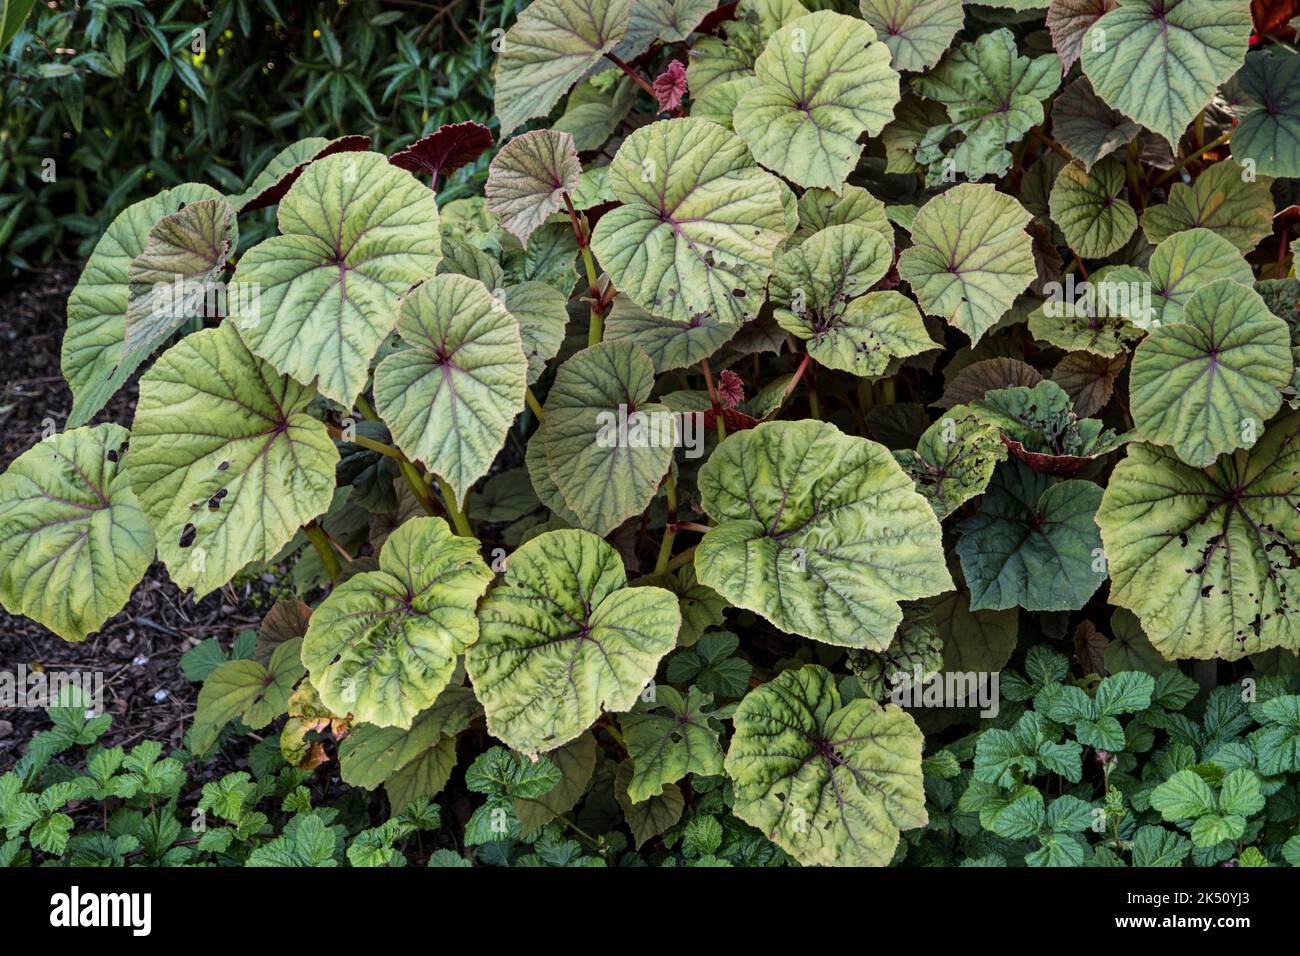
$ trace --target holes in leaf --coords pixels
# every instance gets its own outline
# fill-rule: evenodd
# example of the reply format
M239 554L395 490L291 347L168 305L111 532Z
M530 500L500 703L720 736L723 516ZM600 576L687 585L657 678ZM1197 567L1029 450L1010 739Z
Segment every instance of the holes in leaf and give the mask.
M182 548L189 548L195 541L197 534L197 529L193 524L187 523L182 530L179 540L179 546Z

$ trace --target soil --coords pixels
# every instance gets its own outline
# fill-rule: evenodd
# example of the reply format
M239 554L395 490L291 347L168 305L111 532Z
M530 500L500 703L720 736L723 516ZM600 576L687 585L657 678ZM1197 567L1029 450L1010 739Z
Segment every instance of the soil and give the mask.
M196 603L168 580L162 564L154 564L123 610L84 643L68 643L35 622L0 611L0 671L16 672L20 664L28 669L98 671L104 675L104 709L114 717L111 729L100 741L106 745L130 745L146 738L161 742L165 752L180 745L193 717L198 686L187 681L180 667L180 655L207 637L216 637L226 649L239 631L256 626L261 616L256 585L228 586ZM0 472L41 438L46 428L64 429L73 396L60 374L60 349L66 322L66 300L80 272L81 263L61 263L0 285L0 349L3 389L0 399ZM21 756L32 733L50 725L43 709L0 710L0 772L6 771ZM112 398L91 424L110 421L130 426L138 389L134 381Z

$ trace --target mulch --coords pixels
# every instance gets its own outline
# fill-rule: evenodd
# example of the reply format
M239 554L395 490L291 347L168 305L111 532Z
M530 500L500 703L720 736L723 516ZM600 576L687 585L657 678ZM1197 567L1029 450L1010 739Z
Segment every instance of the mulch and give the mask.
M168 580L164 567L156 562L123 610L84 643L68 643L35 622L0 611L0 670L15 672L20 664L29 669L99 671L104 675L104 709L114 717L111 729L100 741L106 745L131 745L147 738L161 742L165 752L180 745L193 717L198 686L187 681L180 668L180 654L204 639L215 636L227 650L237 632L257 625L262 613L254 604L256 586L228 586L196 603ZM0 472L39 440L51 424L62 431L72 404L72 395L60 373L60 351L66 320L66 300L80 272L80 263L61 263L5 283L0 289L0 349L3 389L0 399ZM21 756L32 733L50 726L44 710L0 710L0 773L8 769ZM112 398L91 424L110 421L130 427L137 393L134 381Z

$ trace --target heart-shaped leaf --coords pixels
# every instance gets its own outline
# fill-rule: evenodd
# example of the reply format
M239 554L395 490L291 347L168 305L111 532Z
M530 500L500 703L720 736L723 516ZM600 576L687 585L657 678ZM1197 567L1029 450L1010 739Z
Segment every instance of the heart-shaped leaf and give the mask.
M327 510L333 497L338 453L323 425L306 412L313 390L277 373L250 353L230 322L193 334L164 352L140 381L140 391L126 463L127 476L157 536L158 554L179 587L193 587L199 598L226 583L250 561L272 559L305 522ZM195 431L194 422L207 422L206 428Z
M508 135L530 118L547 115L566 92L624 37L629 24L629 0L535 0L523 10L502 39L501 52L494 71L495 107L503 136Z
M779 181L755 165L742 140L711 122L689 118L658 122L637 130L624 141L609 168L609 185L623 205L602 216L592 236L592 249L618 289L651 314L684 323L705 312L724 325L737 325L758 311L777 245L789 234Z
M1267 420L1281 407L1280 389L1290 384L1293 369L1287 324L1272 314L1258 292L1223 278L1198 288L1186 301L1180 321L1154 329L1139 346L1133 360L1130 383L1131 412L1139 434L1147 440L1171 447L1182 460L1197 466L1211 465L1220 453L1251 446Z
M525 247L531 234L554 213L564 208L564 194L577 190L581 170L573 138L569 133L538 130L517 136L506 144L492 160L485 188L487 207L499 219L506 230L516 236Z
M1259 172L1272 176L1300 177L1300 56L1279 57L1260 52L1248 56L1237 80L1252 106L1233 132L1233 155L1241 159L1251 158Z
M61 368L73 394L73 406L66 425L71 429L88 423L136 369L124 363L125 319L130 297L129 272L133 260L145 250L151 230L158 220L178 212L189 203L205 200L222 200L221 194L206 185L184 183L129 206L114 219L96 245L67 303L67 328L62 345Z
M1217 280L1228 279L1249 287L1254 281L1251 266L1227 239L1206 229L1198 228L1176 233L1163 241L1153 251L1147 266L1151 281L1152 312L1149 322L1134 321L1141 327L1152 328L1181 322L1184 307L1194 292Z
M686 324L652 316L625 296L618 296L606 321L604 341L636 343L649 355L658 374L674 369L689 367L712 355L737 333L736 327L721 325L707 313L699 314Z
M1030 236L1025 230L1032 217L1014 198L999 192L991 185L961 184L930 200L917 213L911 230L913 245L901 253L898 263L899 274L910 283L925 313L940 316L967 334L975 343L1001 318L1037 275Z
M401 302L397 330L408 347L392 353L379 364L374 373L375 408L391 430L398 447L411 459L421 461L449 484L459 505L472 485L489 470L524 399L528 367L517 322L480 282L459 275L443 274L425 281Z
M932 510L885 447L864 439L845 436L831 424L812 421L766 423L728 436L700 469L699 484L703 509L720 523L702 539L695 556L697 579L737 606L753 610L784 630L841 646L884 648L902 619L898 602L939 593L952 585L942 560L939 525Z
M330 156L310 163L280 203L277 214L281 235L266 239L242 255L232 282L232 295L241 285L256 292L256 309L243 309L235 321L250 350L281 372L305 383L317 383L320 393L350 408L367 381L370 361L396 319L398 297L422 279L433 274L440 258L438 215L433 192L378 153L358 152Z
M805 865L885 865L891 860L901 831L924 825L927 819L921 769L922 735L909 714L861 697L843 705L832 674L821 666L811 665L781 673L772 681L753 690L740 703L735 716L735 732L724 765L735 786L735 812Z
M565 501L587 529L606 535L625 519L645 510L670 465L678 433L678 422L666 406L648 402L654 382L654 365L646 354L636 343L601 343L578 353L559 367L545 404L538 438L543 443L550 473Z
M922 71L936 64L964 22L961 0L860 0L860 9L863 17L890 51L893 68L898 71Z
M81 641L121 609L153 560L154 534L120 465L129 433L117 424L104 424L91 428L80 428L49 437L18 457L0 477L0 601L8 612L33 618L66 640Z
M505 582L492 590L480 609L481 638L467 653L466 664L477 695L485 707L489 731L514 749L528 754L552 750L576 738L604 712L630 710L645 685L653 678L659 660L673 648L681 621L675 595L655 587L628 587L621 559L610 545L586 531L547 531L523 545L509 557Z
M379 553L379 570L358 573L339 584L314 612L302 648L302 658L323 703L336 714L352 713L357 720L383 727L410 728L417 714L431 706L451 680L459 656L479 637L475 608L493 576L479 555L477 541L453 535L443 518L425 517L408 520L389 536Z
M1293 413L1272 424L1250 451L1238 451L1202 469L1181 462L1171 451L1149 444L1134 444L1112 474L1097 514L1111 574L1110 601L1135 612L1151 642L1167 659L1217 657L1234 660L1275 647L1300 648L1300 619L1293 602L1300 584L1300 500L1293 473L1300 468L1300 413Z
M1117 6L1091 26L1083 38L1082 67L1101 99L1175 145L1195 115L1209 102L1219 84L1228 80L1243 63L1252 29L1249 5L1239 0L1118 0Z
M1157 243L1179 232L1199 227L1207 228L1231 242L1244 254L1251 252L1261 240L1272 232L1274 209L1270 177L1249 175L1238 163L1227 160L1208 166L1190 185L1176 181L1169 190L1169 202L1148 206L1141 219L1143 231L1150 242Z
M1125 189L1125 170L1123 164L1108 158L1087 170L1075 163L1065 165L1057 177L1049 198L1050 217L1061 229L1071 249L1083 258L1102 258L1115 252L1125 244L1137 228L1137 217L1132 207L1119 196Z
M733 118L734 128L760 163L801 186L840 189L863 152L857 141L865 131L874 137L892 117L892 111L899 98L899 75L889 66L890 52L866 22L825 9L793 20L772 34L755 65L757 80L739 99Z
M971 609L1024 607L1029 610L1070 610L1082 608L1105 578L1104 561L1100 561L1101 539L1094 519L1103 490L1091 481L1071 480L1057 483L1015 461L998 466L983 498L979 512L957 525L961 536L956 547L971 594Z

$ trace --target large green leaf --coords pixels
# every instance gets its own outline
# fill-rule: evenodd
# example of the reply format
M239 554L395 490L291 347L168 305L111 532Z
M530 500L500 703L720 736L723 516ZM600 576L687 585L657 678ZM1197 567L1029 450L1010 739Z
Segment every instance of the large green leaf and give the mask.
M915 483L918 491L929 501L937 517L944 518L962 504L985 490L997 463L1008 457L998 429L960 404L949 410L923 433L915 449L894 450L894 456Z
M1125 170L1123 163L1107 158L1088 170L1075 163L1066 164L1057 176L1049 198L1050 217L1060 228L1070 248L1083 258L1103 258L1122 248L1137 228L1137 216L1132 206L1119 197L1125 186Z
M1056 482L1015 461L997 467L978 512L958 525L961 536L956 547L971 594L971 609L1003 609L1020 606L1030 610L1074 610L1082 607L1105 579L1104 563L1101 559L1101 539L1094 519L1103 490L1092 482L1081 480Z
M922 734L907 713L861 697L843 705L832 674L818 665L786 671L746 695L735 714L735 732L724 764L735 788L735 813L806 865L885 865L891 860L901 831L927 823L921 768Z
M459 655L479 637L475 608L493 576L479 555L476 540L454 536L442 518L426 517L408 520L388 537L379 554L379 570L358 573L339 584L312 614L301 655L323 703L337 714L351 713L360 721L386 727L410 727L417 714L434 703L451 679Z
M941 57L962 25L964 16L961 0L860 0L861 14L890 51L892 66L899 71L921 71L933 66Z
M1277 57L1263 52L1247 56L1245 65L1238 75L1237 81L1252 107L1239 122L1232 136L1232 154L1240 160L1252 159L1259 172L1273 176L1300 177L1300 56Z
M755 64L757 79L738 100L732 125L760 163L799 185L839 190L862 156L858 138L865 132L875 136L891 118L899 96L899 75L889 66L890 52L866 22L825 9L793 20L772 34Z
M1218 85L1228 80L1243 63L1253 25L1248 0L1118 0L1117 6L1092 25L1082 39L1082 67L1101 99L1175 145L1193 118L1212 99Z
M291 539L301 525L328 509L333 496L338 452L322 424L306 413L314 390L282 376L249 352L232 324L192 334L164 353L142 378L125 472L156 534L159 554L178 586L193 587L199 598L227 582L250 561L271 559Z
M151 230L158 220L181 210L186 204L203 200L221 200L220 192L201 184L183 184L131 205L114 219L97 244L67 302L67 327L62 346L62 371L73 393L73 407L67 423L70 429L87 423L136 369L124 364L123 348L130 291L128 274L133 260L145 250Z
M1149 206L1141 218L1143 231L1150 242L1158 243L1178 232L1199 227L1209 229L1231 242L1245 255L1273 230L1274 205L1270 189L1272 181L1268 176L1249 177L1241 166L1229 159L1209 166L1190 184L1175 182L1170 189L1168 202Z
M583 530L545 531L509 556L505 582L492 590L480 609L481 638L467 652L466 664L477 694L486 711L489 731L514 749L527 753L553 750L574 739L594 723L604 710L627 711L653 676L659 660L674 646L681 619L675 595L655 587L628 588L621 560L610 545Z
M797 200L798 227L791 241L791 245L805 241L814 234L830 226L843 225L861 226L878 233L892 250L894 242L894 229L887 215L884 203L860 186L845 185L839 195L828 189L808 189Z
M547 398L537 439L543 443L550 474L566 503L588 529L604 536L622 521L645 510L671 463L679 425L667 406L648 402L654 382L654 365L641 347L631 342L601 343L576 354L560 367ZM627 421L626 434L619 434L621 421Z
M902 617L898 602L937 594L952 586L943 563L938 520L886 448L865 439L845 436L832 425L815 421L770 422L729 436L700 469L699 486L704 510L720 523L702 539L695 556L697 579L735 605L758 612L784 630L836 645L884 649Z
M488 209L499 219L506 230L516 236L524 246L533 232L554 213L564 208L564 194L577 190L581 170L573 137L568 133L539 130L517 136L505 145L492 160L484 192Z
M652 314L685 324L704 312L712 315L720 324L735 325L758 312L776 248L789 233L779 180L755 165L743 141L719 126L704 120L689 118L657 122L636 131L624 141L609 168L609 184L623 205L602 216L592 236L592 249L618 289Z
M503 136L509 134L530 118L548 114L570 88L622 39L628 27L629 0L534 0L521 14L504 36L493 76L495 107Z
M1136 318L1135 323L1145 328L1176 323L1181 320L1184 308L1192 294L1215 280L1227 279L1249 286L1254 282L1253 269L1228 240L1206 229L1196 228L1176 233L1158 244L1153 252L1147 266L1151 282L1152 314L1146 322Z
M1293 371L1289 331L1285 322L1272 314L1259 294L1247 286L1223 278L1200 287L1187 299L1180 321L1154 329L1138 347L1133 360L1130 383L1131 412L1139 434L1150 441L1171 447L1182 460L1197 466L1211 465L1219 454L1252 445L1268 419L1281 407L1281 389L1290 383Z
M832 305L829 310L816 314L809 312L797 314L788 309L778 309L774 316L781 327L801 339L807 340L807 352L821 365L863 377L877 377L887 374L894 360L938 348L939 344L932 340L923 320L913 301L895 291L879 291Z
M154 535L120 466L128 435L119 425L106 424L53 435L18 457L0 477L0 601L8 612L33 618L66 640L81 641L122 608L154 557Z
M997 191L992 185L961 184L930 200L917 213L912 226L913 245L901 253L898 263L899 274L910 284L926 314L939 315L967 334L975 343L1001 318L1037 275L1030 236L1025 230L1032 217L1015 199Z
M366 383L371 359L396 319L398 297L419 281L434 274L441 253L438 214L432 191L377 152L348 152L311 162L281 201L277 213L280 235L265 240L243 254L232 282L232 295L242 286L257 292L256 309L243 309L235 321L250 350L283 373L305 383L316 383L321 394L350 408Z
M375 409L390 428L398 446L409 458L423 462L450 485L459 505L472 485L489 470L513 421L524 403L528 367L517 322L479 281L455 274L443 274L427 280L401 302L397 329L407 346L383 359L374 372Z
M945 106L951 122L928 129L917 150L916 160L929 167L927 181L932 187L950 181L958 174L975 181L988 174L1000 176L1008 171L1013 158L1007 147L1019 140L1044 119L1043 104L1061 83L1061 63L1054 53L1032 58L1020 55L1011 31L1003 29L987 33L952 50L934 71L916 77L909 85L914 91ZM955 145L949 145L953 137L961 137Z
M617 296L605 324L604 342L636 343L650 356L657 373L690 366L712 355L737 333L736 327L721 325L708 314L700 314L687 323L654 317L625 296Z
M1300 649L1300 617L1292 601L1300 588L1300 495L1293 475L1300 467L1300 413L1293 413L1272 424L1249 452L1240 450L1203 469L1183 463L1169 451L1149 444L1134 444L1112 474L1097 514L1111 574L1110 602L1134 610L1153 645L1168 659L1218 657L1233 660L1276 647Z
M685 696L670 686L656 686L653 701L639 701L632 712L619 719L629 757L633 764L632 778L628 783L628 795L635 804L663 793L664 785L677 782L689 773L715 777L723 772L723 754L718 738L722 727L712 708L712 696L692 685Z

